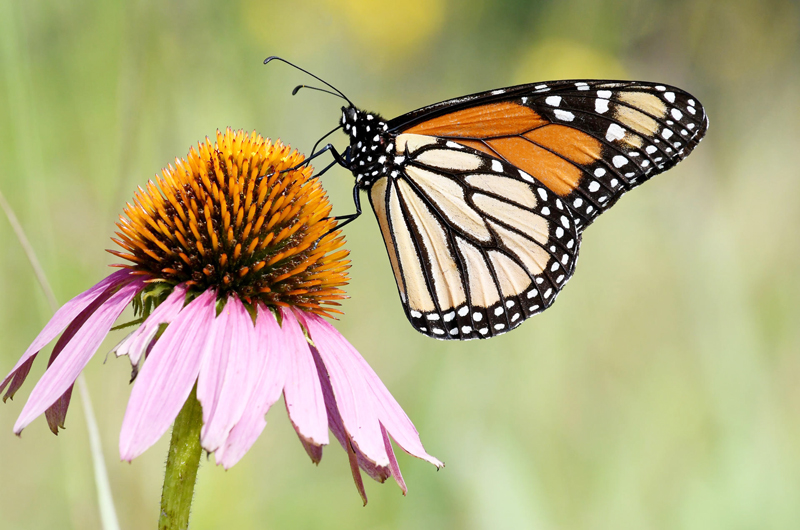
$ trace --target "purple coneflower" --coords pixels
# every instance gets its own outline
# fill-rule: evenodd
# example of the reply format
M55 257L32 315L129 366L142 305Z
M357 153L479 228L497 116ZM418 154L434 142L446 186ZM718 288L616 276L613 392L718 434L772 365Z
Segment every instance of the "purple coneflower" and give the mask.
M131 262L61 307L0 385L7 400L21 387L38 352L64 330L52 352L45 373L34 388L15 425L17 435L43 412L53 433L63 426L74 382L127 305L132 302L139 326L115 348L116 354L129 356L135 380L120 434L120 458L130 461L156 442L195 396L202 407L202 428L198 425L200 445L227 469L240 460L266 426L265 414L283 393L288 415L311 460L319 463L330 430L348 453L357 489L367 503L359 468L380 483L393 476L405 494L406 488L392 448L391 439L404 450L439 467L443 464L425 452L415 427L365 360L325 319L343 297L349 263L325 193L308 167L281 173L303 161L303 156L278 143L231 129L217 135L215 146L208 139L142 189L120 217L116 241L124 250L108 252Z

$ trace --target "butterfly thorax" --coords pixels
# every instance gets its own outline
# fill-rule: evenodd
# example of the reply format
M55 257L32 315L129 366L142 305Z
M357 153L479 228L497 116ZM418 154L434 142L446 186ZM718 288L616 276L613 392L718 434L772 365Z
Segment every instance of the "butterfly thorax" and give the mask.
M388 124L379 115L351 107L343 107L341 123L345 133L350 137L349 155L347 159L349 164L348 168L356 178L356 185L363 189L369 189L376 180L392 171L394 142L393 135L388 132Z

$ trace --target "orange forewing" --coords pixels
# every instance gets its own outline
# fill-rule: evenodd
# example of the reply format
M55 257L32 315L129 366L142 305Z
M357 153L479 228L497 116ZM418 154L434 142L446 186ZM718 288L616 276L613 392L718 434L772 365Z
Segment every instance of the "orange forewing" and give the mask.
M601 145L598 140L575 128L562 125L552 124L526 133L524 136L540 146L579 164L591 164L601 156Z
M491 150L483 141L477 140L463 140L459 139L458 143L483 152L496 158L498 154Z
M555 193L561 196L565 196L578 186L582 173L581 169L569 161L521 137L500 138L486 141L489 145L510 163L531 175Z
M555 193L561 196L569 195L579 184L583 171L576 164L588 165L601 157L602 145L597 139L573 127L550 123L529 107L509 102L499 102L464 109L431 119L407 129L402 132L434 136L456 138L459 143L493 156L499 156L536 178Z
M530 108L510 102L500 102L477 106L449 113L423 122L402 132L406 133L421 134L433 136L465 138L487 138L521 134L550 123Z

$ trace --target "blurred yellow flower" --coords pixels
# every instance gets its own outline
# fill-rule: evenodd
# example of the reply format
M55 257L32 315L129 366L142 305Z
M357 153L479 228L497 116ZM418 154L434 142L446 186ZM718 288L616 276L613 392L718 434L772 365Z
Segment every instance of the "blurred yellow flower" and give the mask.
M549 39L536 42L522 56L514 78L515 83L528 83L534 80L606 78L611 79L625 79L630 77L627 71L622 65L617 58L595 47L590 47L574 41L562 39Z
M373 0L325 0L333 12L341 16L346 24L345 34L357 40L360 48L364 53L369 53L372 60L382 63L392 63L417 51L437 32L444 20L444 0L405 0L400 3L389 3Z
M299 1L288 4L275 4L246 0L241 9L242 20L251 35L260 42L271 47L281 47L291 42L292 56L318 53L320 42L334 43L339 40L367 65L381 69L405 59L420 51L440 29L444 23L445 5L444 0L405 0L400 4L381 2L373 0L327 0L317 3ZM314 34L314 39L298 38L294 24L273 24L272 21L286 18L297 21L302 20L303 34Z

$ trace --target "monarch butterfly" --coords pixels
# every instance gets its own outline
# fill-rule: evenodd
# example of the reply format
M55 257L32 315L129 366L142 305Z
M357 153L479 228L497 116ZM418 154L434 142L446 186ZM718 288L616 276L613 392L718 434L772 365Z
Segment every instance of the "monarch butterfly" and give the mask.
M708 119L702 105L688 92L660 83L599 80L568 80L519 85L465 96L424 107L390 120L355 107L343 93L320 78L280 58L270 57L285 62L321 81L335 92L308 86L346 99L339 125L319 141L342 128L351 142L341 155L330 143L317 152L315 146L307 161L329 150L335 160L318 174L338 164L353 172L356 213L340 217L340 227L361 215L359 191L367 192L384 240L406 316L417 331L435 338L464 340L496 336L517 327L522 321L548 308L573 274L583 230L626 192L678 163L692 151L707 131Z

